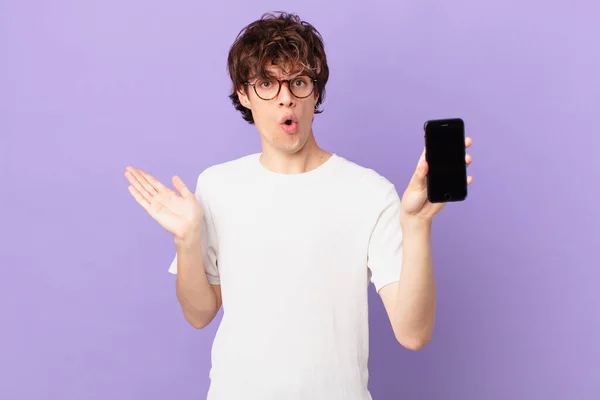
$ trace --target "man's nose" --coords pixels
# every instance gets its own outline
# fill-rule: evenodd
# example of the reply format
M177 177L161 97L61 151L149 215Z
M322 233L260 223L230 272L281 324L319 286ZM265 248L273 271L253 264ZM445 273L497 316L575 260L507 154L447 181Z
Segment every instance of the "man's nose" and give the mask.
M279 100L281 105L290 106L293 102L293 97L294 97L289 88L289 83L287 82L282 82L280 91L279 96Z

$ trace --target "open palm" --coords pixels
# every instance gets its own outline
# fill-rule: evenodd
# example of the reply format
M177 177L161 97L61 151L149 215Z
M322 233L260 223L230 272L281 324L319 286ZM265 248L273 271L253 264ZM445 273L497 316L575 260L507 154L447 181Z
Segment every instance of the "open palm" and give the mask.
M164 185L158 180L144 171L128 166L126 170L125 175L130 184L129 191L135 199L163 228L172 233L180 239L187 233L199 227L203 214L200 206L195 196L178 176L174 176L172 181L179 194Z

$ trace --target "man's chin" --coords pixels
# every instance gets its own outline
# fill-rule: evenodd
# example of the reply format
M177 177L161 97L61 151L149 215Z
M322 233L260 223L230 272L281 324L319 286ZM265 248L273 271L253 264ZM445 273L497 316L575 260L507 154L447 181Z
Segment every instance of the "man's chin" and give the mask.
M274 135L264 136L262 138L263 145L266 145L277 152L290 155L295 154L303 150L309 141L310 135L300 131L291 134L279 129Z
M295 154L301 151L306 146L307 140L294 140L282 146L278 146L279 151L280 151L287 154Z

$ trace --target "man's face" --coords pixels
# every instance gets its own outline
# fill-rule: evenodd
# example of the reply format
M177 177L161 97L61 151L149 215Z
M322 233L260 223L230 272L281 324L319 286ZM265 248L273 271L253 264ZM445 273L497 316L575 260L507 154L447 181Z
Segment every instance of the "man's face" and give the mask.
M302 149L312 134L312 125L315 107L318 98L314 89L310 92L314 85L312 78L292 71L289 75L284 75L281 69L275 66L266 68L275 79L291 79L290 83L282 82L279 92L276 96L278 84L276 80L266 80L248 79L251 85L247 85L247 92L238 91L238 95L242 104L251 110L255 124L260 135L263 147L267 146L273 150L289 154L295 153ZM302 97L310 93L306 98L298 98L293 93Z

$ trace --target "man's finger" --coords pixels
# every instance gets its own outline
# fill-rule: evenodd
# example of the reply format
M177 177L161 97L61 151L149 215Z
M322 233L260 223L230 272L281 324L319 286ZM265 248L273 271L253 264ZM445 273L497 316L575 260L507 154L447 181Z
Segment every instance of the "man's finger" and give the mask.
M144 188L148 193L151 196L155 196L158 192L154 186L149 182L147 178L148 174L144 175L143 171L140 170L132 167L126 167L127 171L131 173Z
M133 186L137 191L146 201L151 202L152 198L152 196L148 191L142 184L135 174L130 171L126 171L125 175L127 178L131 186Z
M157 179L148 173L142 170L138 170L139 172L148 183L149 184L159 193L170 190L165 186Z
M136 188L131 185L127 187L129 191L136 201L148 212L149 212L150 207L150 203L138 192Z
M179 176L174 176L172 179L173 184L175 187L181 194L183 198L189 198L195 195L192 193Z

